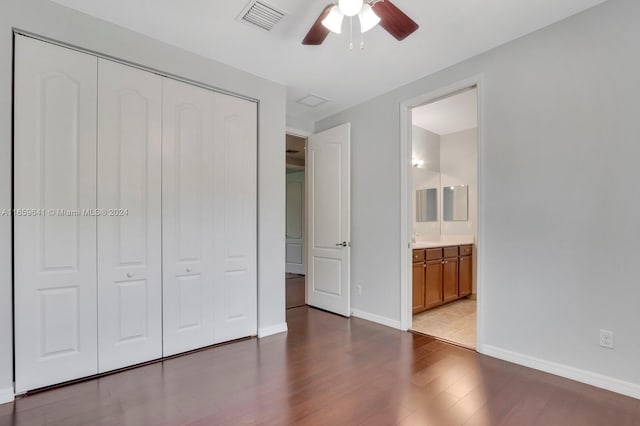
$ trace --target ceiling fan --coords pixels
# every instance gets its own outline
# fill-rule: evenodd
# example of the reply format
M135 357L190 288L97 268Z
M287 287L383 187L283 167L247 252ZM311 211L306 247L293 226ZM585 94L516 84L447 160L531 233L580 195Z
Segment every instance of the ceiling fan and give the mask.
M303 45L321 45L331 31L340 35L344 17L358 16L362 34L379 23L383 28L399 41L404 39L418 29L418 24L388 0L339 0L337 5L332 3L326 6L302 41Z

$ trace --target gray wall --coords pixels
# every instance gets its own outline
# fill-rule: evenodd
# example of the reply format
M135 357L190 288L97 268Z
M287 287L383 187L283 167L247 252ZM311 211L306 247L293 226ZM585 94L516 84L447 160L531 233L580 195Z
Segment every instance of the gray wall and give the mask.
M441 137L437 134L417 126L413 125L412 128L412 158L422 159L424 162L423 168L433 172L440 172L440 141Z
M484 336L486 345L640 384L640 332L640 279L638 275L640 190L638 163L640 156L640 53L640 3L636 0L611 0L599 6L316 123L318 131L346 122L352 122L352 285L362 285L362 296L352 290L353 307L398 321L400 317L400 194L399 103L479 74L484 74L484 141L480 149L481 248L481 295L485 312ZM598 330L603 328L615 331L615 350L598 348Z
M477 191L477 166L478 162L477 149L477 129L471 129L440 136L440 157L441 187L456 185L468 185L468 221L461 222L453 221L442 221L442 235L473 235L477 240L477 206L478 202Z
M313 133L315 123L311 120L308 120L301 118L288 115L286 117L286 123L287 129L291 129L297 131L301 131L305 133Z
M3 0L0 4L0 209L11 207L11 143L12 27L28 31L70 44L134 62L260 100L259 115L259 270L259 328L283 324L285 320L283 277L284 273L285 195L285 87L173 47L45 0ZM11 238L10 217L0 217L0 391L12 386L12 325Z
M419 242L439 240L441 233L441 203L439 200L441 192L440 160L441 154L440 135L414 125L412 127L412 159L423 160L424 164L423 167L412 167L410 174L412 182L412 218L413 225L412 238ZM416 199L415 190L437 188L436 207L437 220L429 222L416 222Z

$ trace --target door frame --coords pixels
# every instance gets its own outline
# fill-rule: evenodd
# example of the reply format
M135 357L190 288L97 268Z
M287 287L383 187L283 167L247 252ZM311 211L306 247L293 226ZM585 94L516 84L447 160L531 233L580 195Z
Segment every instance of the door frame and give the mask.
M411 261L412 211L412 180L410 175L412 168L411 162L412 144L412 108L434 102L474 86L477 90L477 115L478 125L477 129L478 165L477 173L478 183L478 207L476 252L477 335L476 351L483 353L485 323L484 314L484 243L484 211L484 171L482 167L484 163L485 148L484 83L484 74L478 74L471 77L406 100L400 103L400 220L400 326L403 331L412 329L412 293L411 289L412 265Z
M290 135L302 138L306 141L304 146L305 152L305 163L303 172L304 174L304 197L303 204L304 212L303 240L304 241L303 254L305 260L304 264L305 274L304 273L305 304L308 304L307 280L307 276L308 266L306 261L308 253L307 233L308 215L308 210L309 200L307 195L306 184L308 177L308 172L306 151L309 137L313 134L312 132L287 126L285 129L285 135ZM285 204L286 202L286 175L285 177ZM286 248L285 250L285 269L286 267ZM285 282L285 293L286 291L286 280ZM285 222L286 220L286 210L285 212ZM286 160L285 162L285 168L286 166Z

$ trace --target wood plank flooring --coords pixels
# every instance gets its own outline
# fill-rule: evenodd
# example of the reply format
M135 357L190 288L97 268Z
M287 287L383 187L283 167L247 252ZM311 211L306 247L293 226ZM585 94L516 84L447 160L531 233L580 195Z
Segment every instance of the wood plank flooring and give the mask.
M306 307L287 310L289 332L261 339L252 339L210 349L105 377L21 398L14 403L0 405L0 425L269 425L461 425L640 425L640 401L491 358L423 336L399 331L355 318L350 320Z
M296 274L286 274L285 282L286 294L286 309L294 308L305 305L305 276Z

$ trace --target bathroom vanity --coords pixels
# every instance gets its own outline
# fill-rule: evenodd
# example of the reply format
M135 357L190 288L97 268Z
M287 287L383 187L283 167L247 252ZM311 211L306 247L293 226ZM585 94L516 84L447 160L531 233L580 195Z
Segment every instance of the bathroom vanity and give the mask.
M472 293L472 276L473 272L472 261L472 244L449 245L443 246L433 246L429 243L421 245L415 245L412 252L413 266L413 313L415 314L467 296Z

